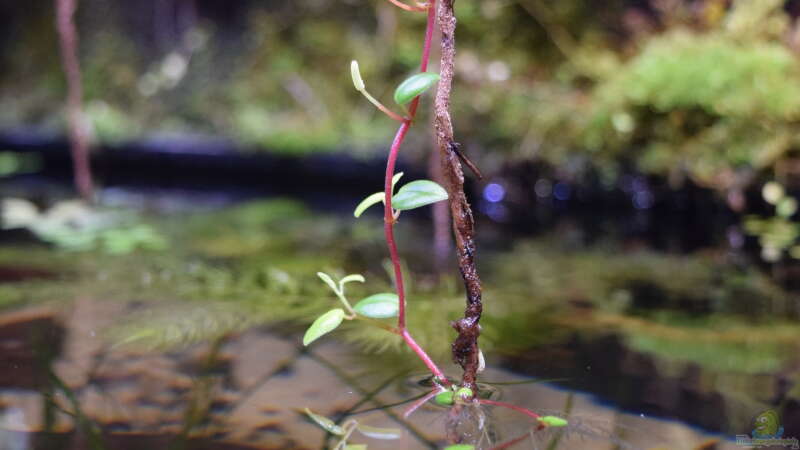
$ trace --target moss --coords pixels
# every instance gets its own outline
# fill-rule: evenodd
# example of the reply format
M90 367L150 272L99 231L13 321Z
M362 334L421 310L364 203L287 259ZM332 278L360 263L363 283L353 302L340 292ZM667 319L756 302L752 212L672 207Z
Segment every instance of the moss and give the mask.
M734 318L717 316L694 321L674 317L658 320L647 320L616 315L602 314L592 318L592 323L588 328L612 329L622 334L632 349L654 355L661 361L680 363L694 363L706 369L723 373L741 373L750 374L775 373L792 361L799 350L796 337L800 329L799 324L774 322L756 325Z

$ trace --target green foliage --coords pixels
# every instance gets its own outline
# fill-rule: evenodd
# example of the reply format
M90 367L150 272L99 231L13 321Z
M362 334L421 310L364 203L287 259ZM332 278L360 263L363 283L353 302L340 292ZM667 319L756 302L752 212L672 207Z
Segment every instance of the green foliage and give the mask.
M0 152L0 177L36 172L40 170L42 163L40 155L14 152Z
M471 400L474 395L474 393L471 388L463 387L458 389L455 393L456 397L465 400Z
M543 416L538 419L540 423L546 426L551 427L564 427L568 425L568 421L560 417L554 416Z
M158 251L168 248L167 239L150 225L143 223L131 212L105 211L93 209L80 202L71 201L61 202L45 212L39 212L37 207L32 203L21 199L5 199L3 203L3 224L4 229L17 228L27 228L41 239L52 244L65 251L89 251L97 248L108 254L127 254L139 249Z
M353 308L357 313L370 318L387 318L396 317L398 313L399 301L397 294L393 293L378 293L365 298L359 301Z
M310 418L317 424L325 430L331 433L336 435L341 436L345 434L345 430L341 427L337 425L331 420L326 417L314 413L309 409L305 407L304 411L306 415Z
M447 191L441 185L429 180L415 180L401 187L392 197L392 208L397 211L401 211L414 209L448 199ZM382 192L375 192L358 204L353 214L357 219L369 207L385 200L385 194ZM393 187L402 175L402 173L397 173L393 179Z
M448 199L447 191L440 185L430 180L415 180L401 187L392 199L392 207L400 211L414 209Z
M402 435L401 430L392 428L381 428L365 425L354 419L350 419L340 426L326 417L317 414L305 407L304 412L309 418L326 431L337 436L341 436L341 439L334 448L335 450L344 449L362 450L368 447L364 444L348 444L347 442L353 432L357 430L363 435L374 439L387 440L394 440L399 439Z
M335 330L342 322L345 316L344 310L340 308L336 308L327 312L316 319L307 330L303 338L303 345L307 346L308 345L323 335Z
M437 394L434 398L434 401L438 404L444 406L449 406L454 404L455 398L455 392L451 390L447 390Z
M426 91L439 81L440 77L438 74L424 72L413 75L402 82L396 89L394 95L395 102L400 105L405 105L410 102L416 97L420 95Z
M800 258L800 244L796 243L800 235L800 224L790 220L797 210L797 199L787 196L784 187L775 181L766 183L762 189L762 195L765 201L775 207L775 216L765 218L752 215L746 216L744 222L745 230L750 234L758 236L761 249L761 255L764 260L770 262L778 262L788 249L788 255L795 259Z
M354 217L359 218L363 212L371 206L385 200L385 194L382 190L381 192L377 192L371 195L366 198L361 202L357 206L354 212ZM393 176L392 181L392 185L393 191L396 184L402 177L404 173L402 172L398 172Z
M363 212L371 206L384 201L385 200L385 196L384 192L377 192L367 197L361 202L359 203L354 211L354 216L358 219L363 213Z

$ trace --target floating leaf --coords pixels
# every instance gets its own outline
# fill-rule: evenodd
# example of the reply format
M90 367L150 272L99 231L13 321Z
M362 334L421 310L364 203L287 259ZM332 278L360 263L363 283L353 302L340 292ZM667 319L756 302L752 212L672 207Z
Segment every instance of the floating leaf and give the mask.
M396 90L394 96L395 102L400 105L404 105L408 103L416 97L426 91L437 82L440 78L439 74L425 72L414 75L408 78L399 85Z
M385 197L385 192L377 192L365 198L362 202L360 202L357 206L354 212L354 216L357 218L367 209L373 205L384 201Z
M346 313L340 308L336 308L325 313L317 318L307 330L302 341L305 347L323 335L332 331L340 325Z
M359 424L356 429L362 434L368 437L376 439L389 440L399 439L402 435L401 430L393 428L380 428L363 425Z
M448 195L445 189L435 182L428 180L416 180L402 186L392 200L392 208L399 210L409 210L448 199Z
M475 448L473 445L465 444L454 444L456 445L451 445L444 448L444 450L475 450Z
M331 420L326 417L313 413L310 409L306 408L304 410L305 414L321 427L327 431L333 434L341 436L345 434L345 430L341 427L337 425Z
M434 400L437 404L447 406L454 404L454 398L455 394L452 390L448 390L440 393L435 396Z
M470 388L466 387L461 387L463 388L458 389L456 393L456 395L462 399L466 400L470 399L474 396L474 392Z
M568 421L560 417L554 416L543 416L538 419L540 423L546 426L553 427L563 427L568 425Z
M338 294L338 288L336 284L332 278L330 276L323 272L317 272L317 276L331 288L334 292Z
M355 60L351 60L351 75L355 89L358 91L362 91L365 90L365 84L360 74L358 62Z
M397 316L399 308L399 301L398 296L394 293L378 293L365 298L359 301L353 308L356 312L364 316L372 318L388 318Z

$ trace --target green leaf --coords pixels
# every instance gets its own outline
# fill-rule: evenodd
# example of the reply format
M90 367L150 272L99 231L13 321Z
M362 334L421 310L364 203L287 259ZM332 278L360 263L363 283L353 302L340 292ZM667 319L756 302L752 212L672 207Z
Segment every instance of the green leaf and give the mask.
M448 195L445 189L435 182L428 180L416 180L402 186L392 200L392 208L399 210L409 210L448 199Z
M404 174L403 172L399 172L395 174L392 179L392 187L394 190L394 187L399 180L401 179Z
M345 445L344 450L367 450L367 448L368 448L366 444L347 444L349 445Z
M467 387L462 387L456 391L456 396L460 397L462 399L467 400L472 398L474 394L472 390L473 389L471 389Z
M360 92L365 90L365 84L361 76L358 63L356 60L351 60L351 75L355 89Z
M360 202L357 206L354 212L354 216L357 218L367 209L373 205L384 201L385 197L385 192L377 192L365 198L362 202Z
M472 445L466 444L454 444L456 445L451 445L444 448L444 450L473 450L476 448Z
M400 105L404 105L408 103L416 97L426 91L437 82L440 78L439 74L425 72L414 75L408 78L399 85L396 90L394 96L394 101Z
M401 429L389 428L380 428L363 425L359 424L356 429L362 434L368 437L376 439L389 440L399 439L402 435Z
M372 194L363 200L356 208L353 215L357 218L367 209L371 206L379 202L383 202L385 199L385 192L377 192ZM393 191L396 184L402 177L404 173L402 172L398 172L393 176L392 181L392 189Z
M546 426L551 427L563 427L568 425L568 421L560 417L554 416L543 416L538 419L540 423Z
M340 308L336 308L325 313L317 318L307 330L302 341L305 347L323 335L332 331L340 325L346 313Z
M335 293L339 294L338 288L336 284L332 278L330 276L323 272L317 272L317 276L331 288L334 292Z
M344 291L344 285L347 283L356 281L359 282L364 283L365 279L363 275L359 274L351 274L346 276L339 281L339 289L342 294Z
M372 318L387 318L397 316L399 308L399 301L398 296L394 293L378 293L365 298L359 301L353 308L356 312L364 316Z
M440 393L435 396L434 400L437 404L445 406L453 405L455 393L451 390L447 390Z
M331 420L326 417L313 413L310 409L306 408L304 410L305 414L321 427L327 431L333 434L341 436L345 434L345 430L341 427L337 425Z

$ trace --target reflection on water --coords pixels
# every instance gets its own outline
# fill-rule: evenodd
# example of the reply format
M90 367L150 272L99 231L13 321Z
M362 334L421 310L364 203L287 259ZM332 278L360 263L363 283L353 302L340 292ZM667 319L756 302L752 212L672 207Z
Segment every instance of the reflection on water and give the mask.
M68 252L25 240L0 251L0 449L137 449L332 448L336 441L301 413L306 407L341 424L354 420L366 426L402 429L401 440L383 440L357 433L347 442L377 448L442 448L449 442L464 440L483 448L648 449L734 448L733 434L751 433L753 416L774 408L787 436L799 435L797 299L756 269L732 264L715 252L677 256L644 251L622 251L620 246L583 247L568 239L519 240L510 248L481 255L487 291L481 344L493 365L482 375L499 399L570 420L566 429L533 430L527 416L498 407L447 409L426 403L405 420L404 413L427 389L414 382L422 368L383 333L347 326L308 349L300 347L300 334L309 319L330 308L330 294L314 275L318 271L365 273L367 284L353 287L353 296L390 290L391 282L377 263L385 254L379 226L365 218L356 223L310 212L296 201L276 200L147 222L169 240L169 250L140 249L124 255L95 251ZM447 361L452 332L445 324L459 313L463 300L458 281L429 273L428 245L412 221L404 221L398 232L409 266L410 324L415 336L440 361ZM498 247L508 247L502 231L496 230ZM498 189L486 194L498 199Z
M16 341L9 336L2 341L3 361L15 360L7 370L0 395L4 449L55 448L187 448L321 448L334 442L299 412L305 407L338 420L354 418L367 425L403 429L401 441L384 441L360 437L352 442L368 443L370 448L442 448L453 431L484 448L521 437L515 448L546 448L558 438L555 448L688 448L703 443L709 436L680 424L621 412L598 403L590 396L557 389L492 367L483 374L484 381L494 384L498 397L545 413L568 416L571 424L566 430L529 433L531 425L526 417L500 408L467 408L454 417L447 409L427 404L403 420L409 401L427 390L411 380L420 378L371 364L346 347L329 341L305 351L296 336L261 329L172 352L158 352L109 345L96 333L131 313L132 305L83 299L75 302L69 310L7 315L0 330L15 326ZM33 357L47 353L38 337L56 323L64 324L57 339L62 349L49 360ZM33 383L32 373L53 371Z

